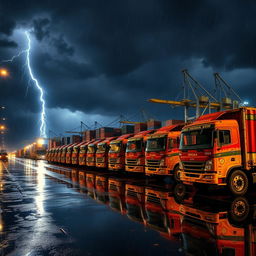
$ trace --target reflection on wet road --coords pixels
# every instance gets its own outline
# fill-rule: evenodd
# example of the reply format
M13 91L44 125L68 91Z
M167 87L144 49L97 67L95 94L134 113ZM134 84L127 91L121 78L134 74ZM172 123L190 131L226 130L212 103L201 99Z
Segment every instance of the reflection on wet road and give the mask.
M9 164L0 164L0 255L167 255L256 255L256 232L254 202L243 197L233 198L216 193L212 195L201 194L197 191L184 192L182 186L173 184L169 185L165 184L161 181L117 173L78 169L72 169L68 167L50 165L43 161L36 161L20 159L12 159Z

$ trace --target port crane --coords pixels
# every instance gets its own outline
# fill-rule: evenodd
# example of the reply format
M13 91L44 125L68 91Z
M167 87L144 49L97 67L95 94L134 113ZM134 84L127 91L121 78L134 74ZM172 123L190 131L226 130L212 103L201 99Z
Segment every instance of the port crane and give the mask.
M210 114L212 110L218 111L237 108L241 103L241 99L231 86L217 73L214 74L215 82L215 93L219 93L218 99L203 86L189 73L187 69L182 70L184 79L183 82L183 89L184 93L183 97L180 101L168 100L157 99L153 98L147 101L154 103L166 104L171 105L177 107L184 107L184 118L185 122L199 117L199 116L204 114L208 110ZM195 116L189 117L189 108L195 108L196 110ZM233 100L227 96L230 96L233 95L237 98L237 100ZM223 98L220 97L224 94ZM192 97L189 95L192 94Z

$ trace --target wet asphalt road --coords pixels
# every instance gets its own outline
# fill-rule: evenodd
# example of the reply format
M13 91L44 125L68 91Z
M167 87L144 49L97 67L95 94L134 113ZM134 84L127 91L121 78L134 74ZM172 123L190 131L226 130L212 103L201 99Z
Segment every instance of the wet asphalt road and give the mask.
M118 197L108 198L108 194L104 192L97 196L94 190L79 184L77 179L72 175L71 168L50 165L43 161L37 161L21 159L12 159L7 163L0 163L0 255L30 256L39 255L134 255L183 255L180 239L171 239L155 228L150 228L142 221L133 221L126 215L127 205Z

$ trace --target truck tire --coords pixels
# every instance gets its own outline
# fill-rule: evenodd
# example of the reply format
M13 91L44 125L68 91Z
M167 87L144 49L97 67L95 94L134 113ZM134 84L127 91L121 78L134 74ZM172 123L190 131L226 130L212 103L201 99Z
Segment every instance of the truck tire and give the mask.
M186 188L184 184L180 183L176 184L176 185L174 189L174 198L177 204L178 203L182 203L186 195Z
M237 197L239 198L235 198L231 204L229 213L229 217L231 222L237 225L245 224L245 222L249 219L250 213L250 207L248 202L246 198L242 197Z
M247 176L243 171L239 170L234 170L236 171L232 172L228 180L228 186L232 194L236 195L240 195L241 196L245 194L247 192L249 184L249 181Z
M179 170L179 165L176 165L173 171L173 177L176 182L179 182L180 181L180 177L179 177L178 173L180 169Z

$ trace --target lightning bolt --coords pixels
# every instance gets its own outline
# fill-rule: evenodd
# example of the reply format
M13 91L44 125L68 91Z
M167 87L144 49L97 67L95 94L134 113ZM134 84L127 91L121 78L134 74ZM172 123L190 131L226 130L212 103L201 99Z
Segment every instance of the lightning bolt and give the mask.
M12 62L17 58L23 54L27 55L26 56L26 64L28 71L30 77L37 90L39 91L40 95L41 112L40 117L40 123L41 121L40 130L40 137L45 138L46 136L46 115L45 106L44 91L42 87L41 87L32 70L31 65L30 59L31 47L31 40L29 31L25 31L24 33L26 37L27 41L27 48L21 51L16 55L15 55L10 59L1 61L4 62Z

